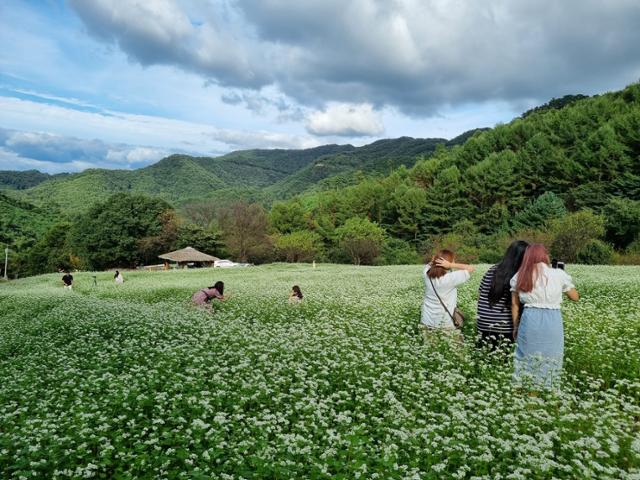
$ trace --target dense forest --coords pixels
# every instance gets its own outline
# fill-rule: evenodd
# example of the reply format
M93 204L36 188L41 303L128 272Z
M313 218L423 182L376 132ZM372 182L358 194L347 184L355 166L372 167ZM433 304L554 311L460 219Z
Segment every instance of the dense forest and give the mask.
M464 141L464 136L448 141L444 139L415 139L407 137L380 141L361 147L346 145L328 145L302 150L254 150L238 151L219 157L194 157L186 155L172 155L150 166L135 170L88 169L80 173L50 176L36 172L14 172L0 171L0 189L8 190L13 197L32 203L58 209L66 213L85 211L93 204L105 200L115 193L139 194L158 197L179 207L195 200L207 199L217 203L227 203L229 199L241 199L259 202L266 205L277 199L286 199L293 195L323 187L323 181L332 187L356 183L361 173L385 175L401 165L412 166L418 159L433 154L437 145L453 145Z
M93 170L52 178L24 175L25 186L6 188L0 200L3 211L2 241L17 251L12 258L16 273L24 276L63 267L104 269L154 263L158 253L188 245L218 256L228 256L243 261L326 261L371 264L412 263L422 261L423 255L442 245L455 249L467 261L494 262L513 237L545 242L555 256L568 262L595 263L640 263L640 85L634 84L620 91L592 97L579 95L563 97L531 110L507 124L468 133L454 140L405 138L381 141L362 147L332 145L306 150L258 150L235 152L218 159L172 156L144 169L133 171ZM0 172L0 185L10 184L11 172Z

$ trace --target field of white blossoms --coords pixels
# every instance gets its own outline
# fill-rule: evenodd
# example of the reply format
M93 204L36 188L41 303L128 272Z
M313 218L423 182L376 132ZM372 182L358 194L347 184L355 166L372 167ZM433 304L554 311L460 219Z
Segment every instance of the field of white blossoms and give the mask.
M417 327L423 288L419 266L377 267L275 265L242 269L126 273L125 285L114 285L111 273L98 273L95 287L91 273L77 273L74 292L62 291L59 275L41 276L0 285L0 478L90 478L287 479L291 478L384 479L460 478L491 479L571 478L640 479L640 267L569 267L583 300L564 308L566 340L565 375L561 390L532 397L512 385L510 357L478 350L473 347L473 321L465 327L466 344L454 347L445 341L424 345ZM221 279L233 297L210 313L189 306L192 292ZM480 272L460 291L462 308L472 318ZM302 305L286 304L291 285L299 283L306 297Z

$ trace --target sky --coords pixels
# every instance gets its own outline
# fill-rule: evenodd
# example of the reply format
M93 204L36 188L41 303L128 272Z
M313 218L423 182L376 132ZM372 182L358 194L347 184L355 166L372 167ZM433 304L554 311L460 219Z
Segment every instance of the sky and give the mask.
M640 2L633 0L351 0L1 0L0 5L0 170L36 169L51 173L80 171L89 168L140 168L173 153L216 156L235 150L255 148L306 148L331 143L363 145L385 137L451 138L470 129L506 123L529 108L567 94L594 94L620 89L640 78Z

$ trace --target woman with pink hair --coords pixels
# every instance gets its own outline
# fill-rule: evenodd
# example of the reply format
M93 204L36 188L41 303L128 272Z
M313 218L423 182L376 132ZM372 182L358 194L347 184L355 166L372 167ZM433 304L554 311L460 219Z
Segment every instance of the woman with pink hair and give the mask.
M542 244L531 244L526 249L521 266L510 282L512 294L512 316L514 324L514 337L516 344L514 363L514 377L518 380L528 380L535 386L548 388L558 382L562 369L564 345L563 323L560 308L564 292L571 301L577 301L579 297L570 277L564 270L551 268L547 251ZM520 318L520 303L524 304L524 310Z

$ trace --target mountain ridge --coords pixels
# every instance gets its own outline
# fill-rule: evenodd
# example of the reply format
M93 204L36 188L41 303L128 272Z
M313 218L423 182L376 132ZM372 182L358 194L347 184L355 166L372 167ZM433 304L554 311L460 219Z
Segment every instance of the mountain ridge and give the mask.
M19 199L38 205L57 205L64 211L83 211L95 202L106 199L109 195L120 192L137 193L158 197L178 205L189 201L216 198L216 192L221 192L220 198L228 196L226 192L233 191L232 197L239 195L258 196L265 203L297 194L314 187L317 182L336 175L349 175L359 170L374 173L385 173L402 164L412 166L421 156L430 155L439 144L446 145L448 141L444 139L418 139L410 137L401 137L396 139L382 139L361 147L331 144L305 149L259 149L241 150L217 157L201 157L179 154L170 155L153 164L133 170L91 168L77 173L50 175L35 171L23 175L10 171L0 172L0 190ZM24 188L6 187L17 183Z

